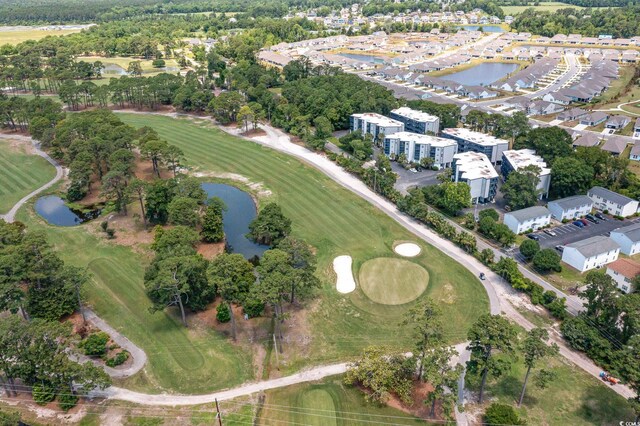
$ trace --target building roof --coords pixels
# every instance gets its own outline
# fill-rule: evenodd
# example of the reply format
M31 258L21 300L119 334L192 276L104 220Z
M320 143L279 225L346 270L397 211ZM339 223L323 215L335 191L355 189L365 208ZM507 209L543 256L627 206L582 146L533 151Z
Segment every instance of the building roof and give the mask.
M610 136L605 142L602 146L601 149L605 151L610 152L614 154L619 154L623 152L627 145L627 141L620 137L614 136Z
M418 134L410 132L399 132L389 135L385 135L385 139L395 139L406 142L410 142L412 141L417 144L427 144L433 146L441 147L450 146L457 146L456 142L452 140L424 134Z
M630 151L630 156L640 156L640 143L636 142L633 146Z
M514 217L517 221L521 223L534 218L550 216L551 212L545 207L541 206L535 206L511 212L505 214L505 216L510 216Z
M610 233L617 233L624 235L632 241L632 242L636 242L640 241L640 223L634 224L615 229Z
M490 161L486 155L482 153L470 152L466 152L462 153L454 154L454 159L456 170L462 171L461 178L469 180L473 180L483 178L487 179L498 178L498 174Z
M604 188L597 186L595 186L588 191L588 194L596 195L604 199L621 205L625 205L631 202L637 201L625 196Z
M388 127L402 127L405 125L399 121L390 118L376 113L357 113L352 115L352 116L366 121L370 123L376 124L377 126Z
M465 128L447 128L442 131L443 134L449 135L455 137L478 144L484 146L494 146L504 144L509 145L507 140L497 138L491 135L486 134L469 130Z
M536 166L540 168L540 176L546 175L550 173L550 169L547 166L546 162L540 156L536 155L535 150L529 149L521 149L519 150L509 150L503 151L503 155L512 166L516 170L532 165Z
M572 145L574 146L593 147L599 145L602 139L602 137L596 134L590 133L584 133L586 134L579 135L574 141Z
M391 112L409 119L424 122L433 122L439 120L439 118L433 115L406 107L401 107L391 111Z
M621 258L607 265L607 269L610 269L622 275L627 278L632 279L640 274L640 264L632 260L624 258Z
M553 203L558 205L564 210L568 210L574 208L580 207L586 205L590 205L594 204L592 199L585 195L576 195L574 196L568 197L549 202L549 204Z
M594 236L577 242L565 245L565 248L573 248L579 251L585 258L588 258L613 250L621 248L617 243L608 237L602 236Z

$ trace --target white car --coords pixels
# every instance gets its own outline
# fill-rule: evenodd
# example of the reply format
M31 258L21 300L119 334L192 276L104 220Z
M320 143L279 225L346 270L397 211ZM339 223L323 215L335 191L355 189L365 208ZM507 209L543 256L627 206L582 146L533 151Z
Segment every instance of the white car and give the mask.
M544 229L546 230L542 231L548 235L556 237L554 236L558 235L553 231L549 229Z

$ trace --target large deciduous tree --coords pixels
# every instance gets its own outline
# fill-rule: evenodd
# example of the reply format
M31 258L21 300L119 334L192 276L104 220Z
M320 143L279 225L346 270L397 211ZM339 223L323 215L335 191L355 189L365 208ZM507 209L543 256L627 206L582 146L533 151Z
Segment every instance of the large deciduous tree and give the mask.
M249 236L259 244L274 245L290 234L291 230L291 220L284 215L279 205L275 203L270 203L260 210L256 218L249 224Z
M531 165L519 170L512 171L508 176L505 183L502 188L505 200L512 210L518 210L535 205L538 199L539 193L537 187L539 180L540 167Z

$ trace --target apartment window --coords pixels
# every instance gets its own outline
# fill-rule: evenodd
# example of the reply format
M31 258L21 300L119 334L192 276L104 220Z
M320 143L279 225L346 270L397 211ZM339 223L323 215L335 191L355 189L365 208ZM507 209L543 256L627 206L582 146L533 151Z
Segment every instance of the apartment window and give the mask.
M628 290L628 286L624 285L623 284L622 289L623 291L627 292Z

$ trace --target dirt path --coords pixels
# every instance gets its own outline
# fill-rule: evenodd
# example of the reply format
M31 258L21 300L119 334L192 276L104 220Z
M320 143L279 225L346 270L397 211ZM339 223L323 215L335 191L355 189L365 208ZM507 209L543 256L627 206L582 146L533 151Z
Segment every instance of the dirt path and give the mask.
M17 212L25 203L38 194L49 188L59 181L64 175L64 169L53 159L46 153L40 149L39 143L30 137L18 135L6 135L2 134L2 139L15 140L30 142L33 146L34 153L42 157L55 167L56 171L55 177L49 182L25 196L14 205L9 212L3 215L0 215L0 219L3 219L8 222L12 222L15 220L15 216Z

